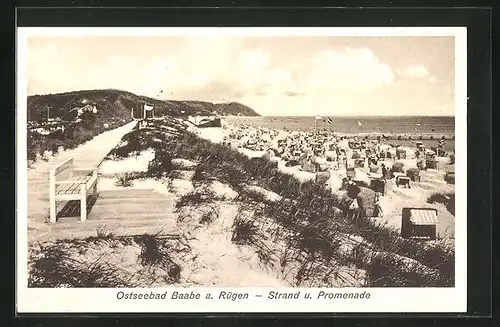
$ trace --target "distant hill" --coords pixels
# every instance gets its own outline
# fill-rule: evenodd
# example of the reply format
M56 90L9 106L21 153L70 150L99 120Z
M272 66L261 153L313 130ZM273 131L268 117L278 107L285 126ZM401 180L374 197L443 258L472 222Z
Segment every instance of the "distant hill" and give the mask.
M54 118L59 117L65 120L73 120L75 109L83 107L87 105L95 105L101 119L112 118L130 118L132 109L136 118L141 113L144 103L155 105L155 115L181 116L190 115L210 115L215 112L220 115L235 116L260 116L254 110L247 106L236 102L222 103L215 103L199 101L159 100L143 96L136 95L130 92L111 89L105 90L90 90L69 92L65 93L42 95L34 95L28 97L28 120L33 121L43 120L47 115L47 107L50 107L50 118Z

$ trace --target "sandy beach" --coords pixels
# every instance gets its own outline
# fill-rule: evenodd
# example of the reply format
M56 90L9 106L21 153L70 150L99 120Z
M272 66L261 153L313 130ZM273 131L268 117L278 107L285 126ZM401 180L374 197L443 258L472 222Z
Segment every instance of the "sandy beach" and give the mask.
M380 205L384 213L382 217L374 220L381 224L387 224L399 230L401 229L401 212L403 207L412 207L433 208L438 210L438 218L437 231L439 238L454 240L454 215L447 210L444 204L438 203L431 204L427 201L432 194L437 193L441 194L454 193L455 187L445 181L444 177L447 172L454 172L454 167L448 155L440 157L432 156L439 163L436 169L430 168L420 171L420 181L411 183L411 189L397 187L395 178L391 178L386 181L387 193L381 197ZM224 128L199 128L197 134L201 137L215 143L226 142L250 158L259 158L263 156L270 150L275 149L272 144L276 144L270 135L274 135L276 139L282 139L294 135L299 137L299 133L280 130L275 131L263 128L248 127L242 131L239 126L228 126ZM302 181L315 180L316 173L304 170L300 165L293 167L286 167L287 161L273 153L269 160L278 162L278 167L283 173L291 174ZM408 156L406 159L384 159L379 161L389 168L393 166L396 161L404 166L403 175L408 169L417 168L418 159L414 157L418 149L406 146L398 148L405 151ZM337 192L342 185L342 179L347 177L346 167L341 165L330 170L330 176L327 182L333 193ZM368 175L382 176L379 168L376 173L370 173L370 168L366 166L361 168L355 168L357 180L366 182L368 185L370 180ZM265 135L261 139L269 142L261 141L266 150L255 150L246 145L250 135ZM379 147L389 150L395 154L396 150L387 143L379 143ZM348 148L348 139L345 138L337 144ZM358 138L351 134L350 140ZM238 139L231 139L234 135L238 135ZM348 154L352 156L352 151L347 150ZM343 134L339 137L347 137Z

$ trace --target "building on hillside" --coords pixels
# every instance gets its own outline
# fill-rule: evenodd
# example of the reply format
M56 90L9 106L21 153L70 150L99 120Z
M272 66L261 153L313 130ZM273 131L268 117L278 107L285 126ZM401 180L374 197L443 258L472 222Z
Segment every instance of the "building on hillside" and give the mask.
M144 103L144 107L143 108L144 112L143 117L144 119L153 118L154 118L154 105L146 103Z
M154 105L146 102L144 102L142 106L138 108L132 108L131 111L131 118L134 119L138 120L147 119L154 119L155 117L155 109Z

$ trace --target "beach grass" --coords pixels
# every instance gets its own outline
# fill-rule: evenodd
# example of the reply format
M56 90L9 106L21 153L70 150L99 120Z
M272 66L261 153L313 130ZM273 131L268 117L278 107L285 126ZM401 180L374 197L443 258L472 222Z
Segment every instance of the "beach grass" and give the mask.
M282 200L265 204L263 212L278 224L293 232L293 237L288 237L288 247L306 255L317 265L318 260L323 262L340 261L349 261L368 271L368 281L369 285L390 286L412 285L427 286L454 286L455 252L442 242L428 243L401 238L399 231L391 227L375 223L371 220L347 215L347 204L343 199L322 186L311 181L302 182L292 175L284 173L277 169L273 163L264 159L252 159L230 148L204 140L193 134L185 132L177 136L167 136L155 135L162 140L154 144L146 142L140 146L154 147L159 145L174 158L181 158L199 162L193 177L194 183L215 179L228 184L241 193L243 184L259 186L283 196ZM338 249L343 235L356 235L362 237L370 249L370 253L378 253L370 259L355 260L356 256L342 254ZM255 233L248 219L238 220L234 228L237 242L243 242ZM180 199L176 206L180 207L209 201L210 195L189 194ZM400 257L409 258L428 268L424 272L407 268L407 262ZM303 268L302 275L311 269L313 263ZM259 199L258 195L253 194L254 200ZM144 149L128 149L138 151ZM251 199L252 194L246 194ZM131 133L142 133L135 131Z
M78 288L111 288L134 287L145 287L158 280L160 274L162 281L169 284L178 282L181 276L182 269L180 265L175 262L171 254L179 250L172 248L169 244L172 240L170 236L161 231L136 235L121 236L106 232L104 229L98 229L97 235L81 239L65 239L43 243L30 248L30 262L28 282L28 286L35 288L55 287ZM121 267L110 259L113 252L120 253L125 246L138 248L136 259L132 258L133 269ZM89 251L94 255L87 257Z
M131 187L133 184L134 174L128 173L123 173L116 176L116 178L115 185L121 187Z
M427 202L431 204L434 203L440 203L445 205L447 209L451 214L455 215L455 196L454 192L442 193L437 192L432 194L428 197Z
M117 267L105 261L103 257L99 257L91 262L87 262L73 258L60 244L56 243L45 246L40 246L41 257L34 262L29 275L28 282L28 287L81 287L85 288L90 287L103 287L108 288L129 287L133 287L134 283L128 278L124 277Z

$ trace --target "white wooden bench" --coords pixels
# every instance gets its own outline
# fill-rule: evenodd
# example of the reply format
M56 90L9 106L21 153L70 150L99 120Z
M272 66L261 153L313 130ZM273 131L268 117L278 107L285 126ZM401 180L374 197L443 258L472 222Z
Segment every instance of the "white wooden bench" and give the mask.
M97 187L98 179L97 168L75 168L73 164L73 159L71 158L58 165L49 172L50 214L50 223L56 223L56 201L81 200L80 213L80 220L85 221L87 217L87 195L91 193L92 195L97 196Z

